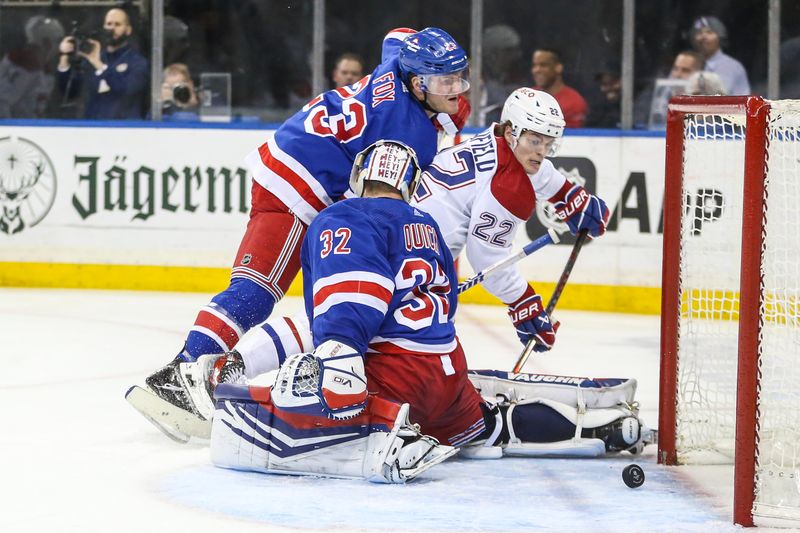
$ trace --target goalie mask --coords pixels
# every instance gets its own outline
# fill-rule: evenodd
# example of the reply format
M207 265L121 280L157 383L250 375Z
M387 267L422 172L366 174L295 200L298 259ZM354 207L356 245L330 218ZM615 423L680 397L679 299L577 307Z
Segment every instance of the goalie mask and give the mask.
M545 92L528 88L519 88L508 97L504 105L501 116L501 122L510 121L514 138L516 142L525 131L530 131L556 139L551 145L547 155L551 157L557 153L565 125L565 121L560 106L553 96Z
M350 178L350 186L357 196L362 197L365 183L371 181L386 183L399 191L406 202L410 201L419 182L421 173L416 155L413 149L404 144L397 141L385 141L381 140L371 145L357 155L355 159Z

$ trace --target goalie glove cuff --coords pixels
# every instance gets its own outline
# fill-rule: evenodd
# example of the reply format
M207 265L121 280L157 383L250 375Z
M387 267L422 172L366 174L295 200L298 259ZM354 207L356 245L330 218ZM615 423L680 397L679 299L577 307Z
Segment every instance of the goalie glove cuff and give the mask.
M318 393L321 405L326 415L331 418L343 420L357 416L365 409L368 394L363 356L350 346L341 342L333 340L323 342L312 354L317 358L320 370Z

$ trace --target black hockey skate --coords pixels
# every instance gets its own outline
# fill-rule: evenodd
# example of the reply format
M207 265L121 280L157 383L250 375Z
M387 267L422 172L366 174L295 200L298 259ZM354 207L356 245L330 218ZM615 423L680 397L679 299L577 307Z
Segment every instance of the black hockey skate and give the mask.
M145 382L148 388L159 397L173 405L198 416L201 416L198 410L195 406L182 378L179 368L179 364L186 362L178 357L146 378Z

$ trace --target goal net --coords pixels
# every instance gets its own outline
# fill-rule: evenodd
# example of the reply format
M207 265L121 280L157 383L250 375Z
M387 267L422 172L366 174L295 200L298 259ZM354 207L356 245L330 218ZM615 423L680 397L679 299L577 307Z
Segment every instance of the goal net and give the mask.
M757 97L677 97L670 102L668 119L664 221L659 462L666 464L734 463L734 521L744 525L800 525L800 101L770 101Z

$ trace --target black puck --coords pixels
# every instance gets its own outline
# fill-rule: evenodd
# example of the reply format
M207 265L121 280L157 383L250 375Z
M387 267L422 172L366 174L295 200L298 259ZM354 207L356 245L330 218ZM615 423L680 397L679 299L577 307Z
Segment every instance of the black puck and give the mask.
M623 469L622 476L624 483L631 488L637 488L644 484L645 476L643 469L638 464L630 464Z

